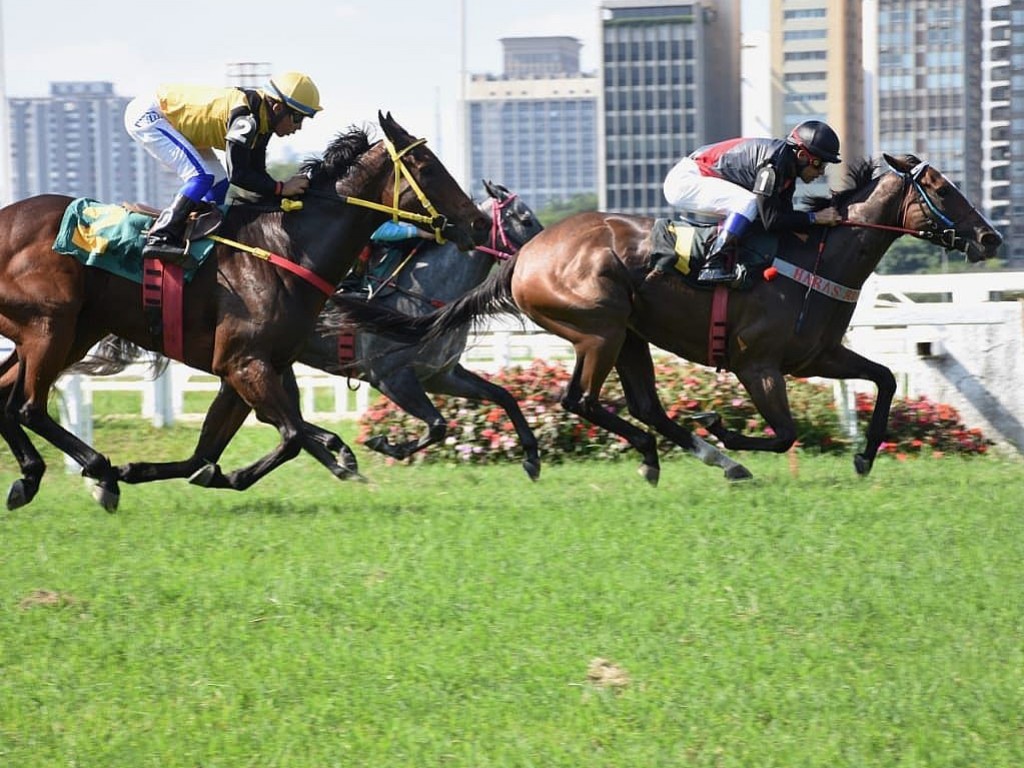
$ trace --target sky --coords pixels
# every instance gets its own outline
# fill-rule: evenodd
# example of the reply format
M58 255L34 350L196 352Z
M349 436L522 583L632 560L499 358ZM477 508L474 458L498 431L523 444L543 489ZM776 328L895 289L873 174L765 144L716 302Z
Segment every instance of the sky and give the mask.
M102 0L68 3L64 0L1 0L6 93L10 97L48 96L51 81L112 81L116 95L129 97L152 92L160 82L225 83L228 62L268 62L272 71L298 70L309 74L320 88L323 111L292 137L274 139L270 146L271 159L290 150L301 155L320 152L340 130L376 123L378 109L390 112L411 134L426 137L434 150L459 177L456 116L462 81L460 72L498 74L503 70L501 38L528 35L565 35L581 39L581 69L596 71L600 0L431 0L291 0L225 0L178 0L157 4ZM741 0L744 31L768 28L766 0Z

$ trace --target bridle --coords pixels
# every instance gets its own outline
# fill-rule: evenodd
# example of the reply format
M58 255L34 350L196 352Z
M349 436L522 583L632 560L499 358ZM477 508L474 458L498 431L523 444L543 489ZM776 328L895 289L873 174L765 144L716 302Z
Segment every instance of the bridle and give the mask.
M492 197L491 206L492 225L489 246L477 246L475 250L486 253L499 261L507 260L518 251L518 247L511 243L505 231L503 219L503 210L517 198L517 193L509 194L503 201Z
M388 151L395 168L392 205L388 206L380 203L344 195L324 193L308 189L305 195L353 205L391 214L393 222L403 219L425 226L434 232L435 241L439 244L446 242L443 234L450 226L446 217L438 212L415 179L405 162L405 155L413 149L426 143L426 138L417 139L401 150L397 150L392 142L386 136L382 141ZM401 183L403 179L414 192L428 215L411 212L399 208L399 199L401 191Z
M840 222L840 226L868 228L908 234L948 249L966 253L968 246L967 240L957 235L955 222L939 209L921 184L920 178L929 165L923 160L907 172L893 171L903 178L904 191L909 183L917 198L904 206L904 210L914 203L920 206L922 213L930 228L926 230L855 221L845 219Z

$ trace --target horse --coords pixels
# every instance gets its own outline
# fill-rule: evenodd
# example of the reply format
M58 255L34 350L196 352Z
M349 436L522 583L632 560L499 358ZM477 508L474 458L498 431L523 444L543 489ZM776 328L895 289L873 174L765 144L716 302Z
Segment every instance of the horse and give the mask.
M384 434L365 441L365 446L392 458L403 459L445 438L448 422L426 393L434 393L494 402L505 410L516 431L524 451L523 467L531 479L539 477L540 463L537 441L515 399L503 388L464 368L459 362L468 342L468 327L425 346L411 346L381 334L354 332L343 324L332 300L328 300L319 318L317 330L310 335L298 361L330 373L365 380L408 413L427 424L427 432L417 439L393 445ZM447 303L483 281L498 259L506 259L543 229L534 212L504 185L483 181L489 197L478 206L492 221L488 245L464 254L451 245L422 241L408 257L393 263L377 247L373 252L383 276L367 275L370 302L412 316L425 314ZM340 356L339 334L350 346Z
M697 414L696 419L728 450L786 451L796 442L796 428L787 397L785 375L873 381L878 393L862 449L853 458L859 476L868 475L884 437L896 381L890 369L855 352L842 344L861 288L894 240L906 233L962 253L973 263L995 256L1003 237L940 171L913 155L883 155L888 171L867 160L853 165L846 190L808 201L812 211L832 205L844 216L838 228L813 227L810 235L783 232L773 240L780 255L747 290L721 289L728 300L722 357L709 344L715 291L694 283L677 270L653 269L651 236L654 218L599 212L577 213L546 229L476 289L431 315L401 321L391 316L377 317L355 302L348 307L349 321L398 335L427 340L457 332L482 316L509 313L526 315L542 328L571 342L576 353L575 367L559 403L567 410L626 439L642 456L640 475L656 486L660 469L656 436L605 409L600 402L602 385L613 368L618 372L631 416L711 466L721 467L728 481L750 478L750 471L669 417L657 396L650 344L698 364L716 365L734 372L772 432L760 437L727 428L718 413Z
M507 259L543 228L533 211L519 197L500 184L483 181L489 197L477 206L492 221L487 244L465 254L451 243L420 240L408 256L379 246L372 249L367 274L339 290L325 305L298 358L299 362L332 374L366 381L404 410L427 424L427 433L420 438L395 445L382 435L367 440L364 446L393 458L403 459L444 439L448 422L428 396L428 392L494 402L505 410L524 448L523 467L532 480L540 476L538 443L516 400L507 390L466 369L458 362L468 343L468 328L428 345L414 347L385 335L361 332L345 324L333 301L357 293L374 304L413 316L431 312L482 282L498 260ZM85 359L68 371L90 375L111 375L143 356L141 348L110 335ZM158 356L149 361L154 372L160 372L167 359ZM320 433L326 446L337 452L338 445L330 446L331 434ZM370 290L362 294L364 283Z
M115 334L143 348L161 351L162 339L152 332L143 310L142 291L133 280L82 264L53 250L55 237L71 197L47 194L29 198L0 209L0 334L14 341L14 350L0 365L0 431L23 473L11 486L6 502L9 510L28 504L37 493L46 465L22 427L30 429L81 464L83 476L94 480L93 497L107 511L117 510L120 482L138 483L181 476L206 487L244 490L305 448L330 468L335 462L326 438L303 422L291 366L334 285L348 272L369 235L391 214L425 221L466 250L484 242L491 225L424 142L408 133L391 115L377 112L384 139L371 143L366 129L354 128L336 137L321 157L303 164L311 182L298 211L258 204L230 208L218 233L222 239L185 289L182 362L220 377L221 386L207 412L194 454L182 462L112 464L107 457L57 424L46 411L53 381L106 335ZM258 461L225 475L215 463L251 410L278 430L281 443ZM334 473L342 479L353 472L337 466Z

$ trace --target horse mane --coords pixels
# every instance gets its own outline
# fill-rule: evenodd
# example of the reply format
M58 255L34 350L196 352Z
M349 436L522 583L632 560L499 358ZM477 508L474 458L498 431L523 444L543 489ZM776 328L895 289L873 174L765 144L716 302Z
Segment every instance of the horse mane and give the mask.
M844 184L840 190L835 191L829 196L810 196L804 199L808 210L817 211L833 206L838 208L848 202L853 195L870 183L876 178L880 167L880 161L869 158L864 158L851 162L844 177Z
M367 129L353 126L345 132L337 134L320 158L308 158L301 167L301 171L309 176L312 184L324 179L339 180L356 168L360 167L359 161L371 147Z
M341 179L357 168L361 168L360 160L372 145L369 139L367 128L350 127L347 131L337 134L320 157L308 157L300 167L300 172L309 176L311 184L332 182ZM279 211L278 202L274 200L268 204L267 200L252 200L231 206L223 230L224 235L232 236L258 220L264 221L268 212Z

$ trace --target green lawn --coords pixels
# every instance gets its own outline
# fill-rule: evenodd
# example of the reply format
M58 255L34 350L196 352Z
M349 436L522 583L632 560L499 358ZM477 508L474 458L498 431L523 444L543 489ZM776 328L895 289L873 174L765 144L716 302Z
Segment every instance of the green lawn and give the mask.
M757 479L736 486L691 458L666 461L659 488L649 488L628 461L550 466L531 484L519 467L388 466L358 450L369 484L340 483L304 455L243 494L194 488L183 481L123 487L120 512L107 516L56 457L35 502L0 518L0 766L288 766L510 766L647 768L657 766L985 766L1024 766L1024 523L1020 514L1021 463L997 459L879 460L869 479L855 477L850 458L741 454ZM117 461L185 456L197 432L193 426L158 432L136 422L99 422L95 442ZM246 428L225 459L225 469L253 459L277 438L269 428ZM15 477L7 452L0 456L0 490ZM338 426L351 441L354 425Z

